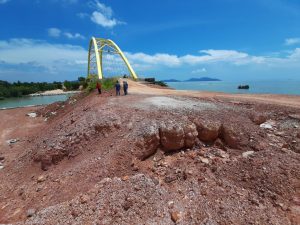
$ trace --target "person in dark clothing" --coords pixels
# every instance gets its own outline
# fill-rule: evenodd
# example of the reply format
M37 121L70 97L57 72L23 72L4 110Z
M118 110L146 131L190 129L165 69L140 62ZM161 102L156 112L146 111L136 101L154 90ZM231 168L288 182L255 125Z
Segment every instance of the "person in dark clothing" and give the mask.
M115 85L116 93L117 96L120 95L121 86L118 80Z
M101 88L102 90L102 85L100 81L97 81L96 85L97 91L98 89L98 94L101 94L102 93Z
M124 95L127 95L128 93L128 85L127 81L123 81L123 85Z

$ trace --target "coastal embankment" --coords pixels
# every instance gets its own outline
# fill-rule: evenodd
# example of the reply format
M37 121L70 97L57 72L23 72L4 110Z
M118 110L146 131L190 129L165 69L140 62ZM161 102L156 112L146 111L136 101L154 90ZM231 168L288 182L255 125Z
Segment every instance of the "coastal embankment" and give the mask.
M0 111L0 138L0 223L9 224L107 224L111 225L124 224L164 224L168 225L213 224L300 224L300 173L299 169L300 157L300 97L279 95L239 95L219 93L160 89L129 80L129 96L115 96L114 90L104 92L99 96L96 91L88 95L78 94L65 101L44 106L6 110ZM32 118L26 115L34 112L37 116Z
M65 91L61 89L57 89L55 90L51 90L43 92L30 94L28 95L32 97L37 96L46 96L61 95L69 95L73 94L80 93L80 91Z

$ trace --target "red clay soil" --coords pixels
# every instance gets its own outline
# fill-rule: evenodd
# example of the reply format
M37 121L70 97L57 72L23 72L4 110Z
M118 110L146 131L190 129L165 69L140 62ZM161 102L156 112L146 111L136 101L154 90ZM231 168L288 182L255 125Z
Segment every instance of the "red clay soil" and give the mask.
M293 107L291 100L288 106L269 101L263 104L255 98L264 98L256 95L250 101L235 95L220 96L211 94L189 94L165 89L157 89L130 82L131 93L127 96L116 96L111 92L106 92L102 95L93 94L76 96L66 102L57 103L44 107L24 108L0 111L0 145L0 223L5 224L243 224L300 224L300 112L296 102ZM36 112L39 117L31 118L25 115L30 112ZM17 143L7 144L8 139L18 139Z

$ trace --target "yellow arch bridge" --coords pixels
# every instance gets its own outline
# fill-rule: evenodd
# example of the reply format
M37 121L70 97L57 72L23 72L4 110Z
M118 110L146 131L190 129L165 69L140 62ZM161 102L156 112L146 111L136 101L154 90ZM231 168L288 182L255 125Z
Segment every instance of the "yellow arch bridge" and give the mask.
M89 47L88 60L88 76L91 75L97 75L99 79L103 79L103 68L102 63L103 53L115 54L120 56L122 60L125 64L130 74L133 79L137 79L138 78L136 74L130 64L128 60L124 54L118 46L112 40L108 39L98 38L92 37L90 41Z

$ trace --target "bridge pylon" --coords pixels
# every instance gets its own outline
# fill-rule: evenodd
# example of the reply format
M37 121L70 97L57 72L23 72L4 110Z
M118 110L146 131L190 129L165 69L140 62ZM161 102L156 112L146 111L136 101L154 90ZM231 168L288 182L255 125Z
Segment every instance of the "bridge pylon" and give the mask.
M130 64L128 60L124 54L121 50L116 44L116 43L109 39L98 38L92 37L89 44L88 61L88 76L91 75L97 75L99 79L103 79L103 65L102 61L103 57L103 53L115 54L120 56L122 60L125 64L130 74L133 79L137 79L138 77L133 69Z

